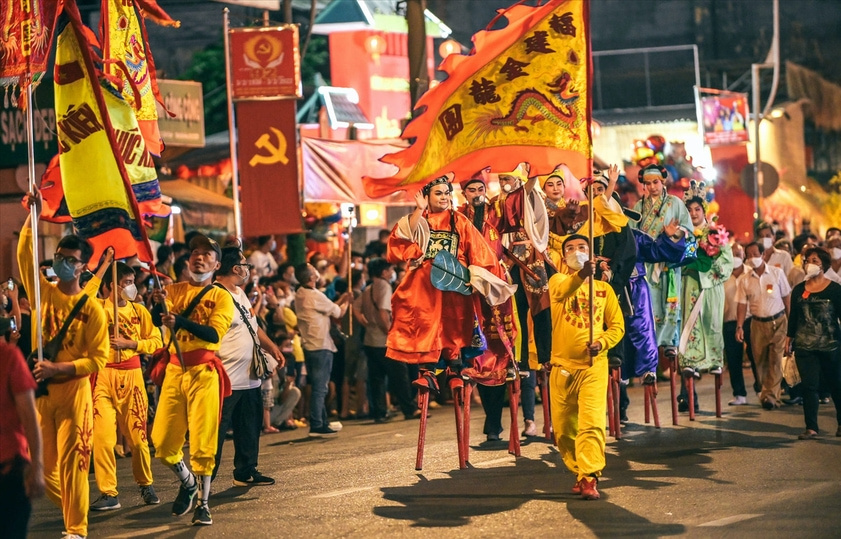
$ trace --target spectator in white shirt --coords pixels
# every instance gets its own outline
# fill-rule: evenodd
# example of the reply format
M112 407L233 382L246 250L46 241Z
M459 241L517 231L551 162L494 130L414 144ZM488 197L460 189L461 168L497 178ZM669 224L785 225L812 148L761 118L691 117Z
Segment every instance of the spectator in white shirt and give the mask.
M750 344L750 311L746 315L746 320L743 326L744 342L737 341L736 336L738 303L737 298L738 280L746 271L744 264L744 249L740 243L733 243L732 250L734 263L732 274L724 283L725 301L723 332L725 347L725 354L734 398L728 404L732 406L747 404L747 393L743 371L743 359L746 351L750 362L754 377L754 389L758 394L762 388L757 381L757 376L755 364Z
M746 260L749 268L739 279L737 290L738 299L736 339L744 343L744 325L749 308L751 313L750 344L753 352L757 370L761 385L760 398L763 408L771 410L780 406L782 372L781 368L785 345L791 288L785 274L779 268L765 264L763 243L753 242L745 247Z
M772 225L768 223L761 223L756 230L756 242L763 247L763 260L770 266L777 267L783 271L783 275L787 277L793 266L793 261L790 253L774 247L775 237L774 231Z
M274 276L278 269L278 264L272 253L277 247L277 242L272 234L267 236L261 236L257 238L258 248L254 250L248 258L248 262L254 266L254 275L258 277L267 277Z
M351 296L347 291L334 302L322 292L315 288L321 277L316 269L310 264L303 264L295 267L295 276L302 286L296 291L295 306L302 346L304 351L308 382L312 387L310 407L310 437L320 437L333 435L337 432L329 427L325 401L328 390L334 354L337 350L330 334L331 318L338 318L344 315L347 310Z

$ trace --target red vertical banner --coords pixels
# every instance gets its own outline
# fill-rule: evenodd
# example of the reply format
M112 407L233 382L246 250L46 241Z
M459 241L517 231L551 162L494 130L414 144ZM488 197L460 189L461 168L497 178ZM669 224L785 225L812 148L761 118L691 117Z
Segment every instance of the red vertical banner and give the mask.
M243 209L242 216L243 235L248 236L297 233L304 232L299 184L299 163L296 122L296 104L294 100L272 100L268 101L241 101L236 104L237 129L238 137L237 154L239 162L240 196Z
M232 80L232 96L234 100L269 98L302 98L298 29L297 25L283 25L278 27L237 28L230 31L230 45Z
M753 238L754 212L754 200L741 187L741 172L749 164L746 145L730 145L710 148L712 160L718 176L718 180L715 185L716 200L719 204L719 223L732 232L735 240L741 242L749 241Z

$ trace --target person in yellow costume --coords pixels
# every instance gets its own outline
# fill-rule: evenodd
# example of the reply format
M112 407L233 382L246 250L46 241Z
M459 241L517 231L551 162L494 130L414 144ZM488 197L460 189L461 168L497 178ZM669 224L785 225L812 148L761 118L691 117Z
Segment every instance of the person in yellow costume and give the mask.
M616 295L608 282L594 280L593 341L590 340L589 300L588 280L594 276L596 263L591 257L587 238L574 233L563 241L564 262L560 271L549 279L549 289L553 331L550 380L551 412L556 442L566 467L578 476L572 491L587 500L600 499L597 484L605 464L605 434L606 396L608 381L607 352L624 337L624 321Z
M121 508L118 496L114 447L117 441L117 428L128 440L132 456L132 470L142 498L146 505L159 504L160 500L154 491L147 434L147 421L148 401L140 361L140 354L151 354L163 345L160 332L153 324L151 314L144 306L134 303L137 293L134 270L122 262L117 262L118 321L119 336L115 337L113 331L114 306L112 284L113 270L110 266L105 272L101 288L105 299L101 301L109 323L111 344L111 355L104 369L97 374L94 390L94 470L100 497L91 504L91 510L103 511Z
M212 473L214 468L222 399L231 394L230 383L221 362L215 353L220 347L222 338L231 326L234 310L233 300L227 291L211 285L214 273L220 266L221 248L217 242L200 234L190 241L189 281L177 283L154 291L153 299L156 304L152 311L153 319L175 332L184 364L183 368L174 346L161 390L152 436L157 458L174 472L182 484L172 507L172 514L177 517L188 513L199 495L192 521L192 525L212 525L212 519L208 505ZM188 470L183 460L183 447L188 429L190 442L190 463L192 471ZM181 315L200 292L205 294L188 318ZM166 304L165 314L162 307L164 300Z
M84 538L88 531L89 485L88 481L93 425L93 409L91 387L88 376L104 367L108 357L107 319L101 306L95 301L88 298L71 323L57 355L50 361L38 362L33 371L36 381L48 381L47 394L36 397L36 403L43 439L43 460L47 495L62 510L67 538ZM85 239L75 235L66 235L58 242L53 265L59 281L55 286L40 274L41 306L33 305L41 319L45 344L56 335L76 304L84 294L78 280L94 251ZM17 256L24 289L34 297L35 289L31 222L28 216L20 234ZM29 195L27 204L40 204L40 196ZM33 316L33 350L37 347Z

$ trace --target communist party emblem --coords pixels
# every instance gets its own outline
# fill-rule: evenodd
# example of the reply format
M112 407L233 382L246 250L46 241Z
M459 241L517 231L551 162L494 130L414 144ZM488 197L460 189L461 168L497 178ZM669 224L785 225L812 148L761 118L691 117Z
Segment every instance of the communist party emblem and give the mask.
M243 49L244 53L244 63L249 67L256 69L270 69L275 68L283 62L284 54L281 40L265 33L261 33L256 36L245 41Z
M535 8L519 4L500 12L509 22L504 29L480 31L473 36L474 50L468 55L452 54L440 66L448 78L420 98L414 118L400 137L414 142L406 149L383 156L380 161L398 166L398 171L389 178L363 178L366 191L370 197L381 197L398 190L418 188L433 178L452 171L457 179L467 178L487 166L496 171L513 170L522 160L531 163L531 175L550 173L558 164L566 164L576 177L588 177L592 169L589 8L589 0L551 0Z

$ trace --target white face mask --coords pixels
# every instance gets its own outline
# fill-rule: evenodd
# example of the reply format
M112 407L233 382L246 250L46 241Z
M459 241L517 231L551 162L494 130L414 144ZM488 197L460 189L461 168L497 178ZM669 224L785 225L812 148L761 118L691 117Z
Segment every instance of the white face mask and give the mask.
M209 279L213 276L214 272L212 271L204 273L196 273L191 270L188 270L191 279L195 282L203 282Z
M834 247L830 249L830 252L832 260L837 260L841 259L841 248Z
M744 262L742 258L734 258L733 263L734 270L739 268L742 267Z
M749 258L746 262L749 266L753 268L757 268L762 265L763 261L762 257L754 257L753 258Z
M759 240L761 244L765 250L772 248L773 244L773 240L772 238L764 237Z
M502 190L507 193L510 193L513 189L513 188L512 184L508 183L507 183L503 185L502 186Z
M582 251L576 251L566 255L565 260L566 264L572 269L577 271L583 268L585 263L589 262L589 253Z
M122 298L127 301L134 301L137 296L137 290L136 286L133 282L132 284L128 285L122 289L120 293Z
M821 274L821 267L815 264L807 263L804 267L805 273L805 277L807 280L815 277Z

